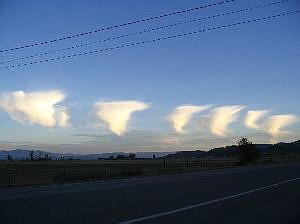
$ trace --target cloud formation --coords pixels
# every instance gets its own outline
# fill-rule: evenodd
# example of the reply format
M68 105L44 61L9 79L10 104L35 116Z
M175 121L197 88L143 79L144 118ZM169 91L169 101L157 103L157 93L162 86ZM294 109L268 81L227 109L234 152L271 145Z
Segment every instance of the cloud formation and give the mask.
M184 127L189 121L194 113L200 112L208 108L210 106L202 106L188 105L184 105L176 108L175 109L169 116L168 118L170 122L171 122L173 127L177 133L185 133Z
M258 122L269 112L266 110L250 110L252 111L248 111L246 116L245 119L244 124L247 128L252 129L260 130L262 126L257 123Z
M209 127L211 131L214 135L222 137L226 136L228 129L227 130L228 125L232 123L236 120L237 114L239 112L245 107L243 106L238 105L235 105L231 106L224 106L215 108L212 112L211 115Z
M10 117L12 119L22 123L38 124L44 127L50 128L56 126L66 127L68 125L69 115L65 107L56 104L64 100L65 96L61 91L53 91L35 92L31 92L15 91L3 95L0 99L0 106Z
M263 130L273 137L273 140L281 134L286 133L282 129L291 124L292 124L298 120L296 116L295 115L287 114L285 115L277 115L271 116L268 118L266 120L263 125Z
M126 131L128 122L130 119L132 113L137 111L141 111L146 109L149 108L149 105L145 103L137 101L119 101L103 102L99 101L101 102L96 102L94 106L95 108L95 114L108 125L109 129L116 134L120 136L124 134Z

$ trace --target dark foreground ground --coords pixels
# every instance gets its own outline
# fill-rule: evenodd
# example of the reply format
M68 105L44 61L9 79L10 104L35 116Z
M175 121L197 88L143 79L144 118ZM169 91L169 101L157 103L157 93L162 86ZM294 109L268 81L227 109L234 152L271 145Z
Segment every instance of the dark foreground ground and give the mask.
M287 164L236 168L150 177L72 184L16 188L0 189L0 224L12 223L16 224L39 223L86 223L90 224L115 223L201 223L207 224L212 223L257 223L300 223L300 163L296 164Z

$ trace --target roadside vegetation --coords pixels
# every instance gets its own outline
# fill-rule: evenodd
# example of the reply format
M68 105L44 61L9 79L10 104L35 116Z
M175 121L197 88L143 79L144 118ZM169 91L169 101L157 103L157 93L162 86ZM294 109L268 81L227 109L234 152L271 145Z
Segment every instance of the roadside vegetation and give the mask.
M95 180L100 180L114 178L122 178L132 176L157 175L184 171L203 170L238 166L238 161L235 159L201 159L197 158L189 159L170 159L166 158L150 159L123 159L112 159L88 161L76 160L51 160L21 161L6 161L0 162L0 186L18 186L40 184L62 183L69 182L75 182Z
M59 160L53 160L47 155L36 157L33 156L33 151L30 152L27 159L22 161L14 160L11 156L7 156L7 161L0 161L0 187L33 185L40 184L49 184L109 179L114 178L121 178L133 176L144 176L166 174L180 172L196 171L234 167L251 164L259 164L300 161L300 153L297 153L298 146L288 145L284 143L268 146L258 146L249 141L246 137L238 140L236 145L213 149L207 152L199 150L193 151L184 151L171 154L162 158L142 159L138 159L135 154L113 156L107 159L89 160L66 160L62 158ZM288 150L294 148L293 150Z

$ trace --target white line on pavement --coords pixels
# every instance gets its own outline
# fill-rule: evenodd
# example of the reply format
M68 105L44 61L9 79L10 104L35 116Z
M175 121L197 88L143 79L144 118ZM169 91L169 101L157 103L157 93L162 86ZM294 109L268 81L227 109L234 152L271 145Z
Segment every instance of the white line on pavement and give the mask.
M244 192L232 195L227 196L217 199L205 202L198 203L193 205L163 212L158 213L151 215L126 221L121 222L118 224L128 224L135 223L151 219L168 215L180 212L198 207L199 207L211 204L230 199L238 197L249 194L266 189L271 188L276 186L285 184L290 182L294 182L295 181L300 180L300 177L292 179L291 179L262 187L257 188Z

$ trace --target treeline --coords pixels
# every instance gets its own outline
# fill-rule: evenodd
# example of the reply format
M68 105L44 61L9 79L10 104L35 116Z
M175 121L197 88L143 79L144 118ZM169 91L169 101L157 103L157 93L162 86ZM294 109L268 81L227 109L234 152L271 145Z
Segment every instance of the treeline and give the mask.
M266 144L254 144L246 138L242 138L238 140L236 145L214 148L208 151L199 150L189 151L182 151L171 154L163 157L166 158L174 159L187 158L207 158L230 157L238 157L241 161L245 161L252 160L262 155L271 154L283 155L287 155L291 153L300 153L300 140L294 142L288 143ZM25 161L37 161L60 160L80 160L80 158L65 157L63 156L52 158L47 153L43 153L40 151L29 151L28 155L25 155L23 159L14 159L11 155L7 154L7 160L10 161L18 160ZM98 158L98 160L131 160L136 159L136 153L130 153L128 154L124 154L112 155L107 158ZM152 158L155 159L155 154L153 154Z
M35 151L31 150L33 151L29 151L28 155L21 159L17 159L13 157L9 154L7 156L7 161L40 161L59 160L81 160L78 158L66 157L62 156L58 158L57 157L53 158L46 153L43 153L39 151ZM131 160L136 159L136 154L134 153L130 153L128 154L124 154L112 155L107 158L98 158L98 160ZM156 159L154 154L152 158Z
M52 159L47 153L43 153L45 154L38 152L40 153L34 153L36 152L32 150L32 151L29 152L27 157L26 157L22 159L17 159L13 158L9 153L7 156L7 161L12 161L16 160L25 161L45 161L52 160Z
M98 158L98 160L131 160L136 159L136 154L132 153L127 154L129 155L122 154L116 155L117 156L112 155L107 158Z
M193 151L182 151L172 154L168 154L167 158L199 158L216 157L214 158L221 157L238 157L245 152L249 148L255 152L256 156L267 154L275 154L286 155L290 153L300 153L300 140L290 143L265 144L254 144L246 138L242 138L238 140L236 145L226 146L224 147L214 148L208 151L197 150Z

